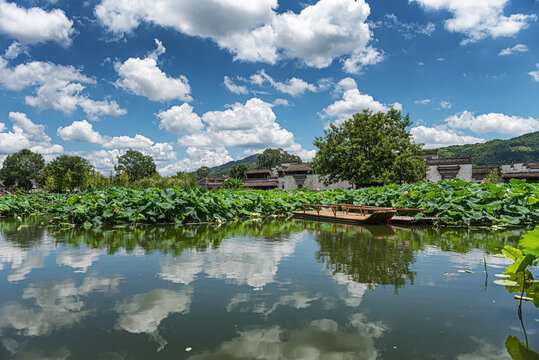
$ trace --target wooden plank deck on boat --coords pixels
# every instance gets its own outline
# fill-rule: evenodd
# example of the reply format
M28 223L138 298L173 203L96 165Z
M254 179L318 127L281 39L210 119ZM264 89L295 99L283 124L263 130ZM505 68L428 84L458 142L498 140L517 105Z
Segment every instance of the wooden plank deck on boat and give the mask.
M376 212L366 215L362 215L355 213L336 212L325 210L315 211L317 210L311 211L308 210L304 211L293 211L294 218L319 221L332 222L350 224L378 224L387 223L387 221L393 217L396 212L396 210L380 212Z
M396 216L397 211L422 211L425 209L410 209L374 207L346 204L332 204L328 205L304 204L304 211L292 211L295 218L309 220L337 223L351 224L355 225L360 224L397 224L408 225L431 224L436 219L429 217L416 218L412 216ZM358 210L359 213L350 212L350 210ZM315 208L315 210L307 210L307 208ZM337 211L341 209L344 211Z

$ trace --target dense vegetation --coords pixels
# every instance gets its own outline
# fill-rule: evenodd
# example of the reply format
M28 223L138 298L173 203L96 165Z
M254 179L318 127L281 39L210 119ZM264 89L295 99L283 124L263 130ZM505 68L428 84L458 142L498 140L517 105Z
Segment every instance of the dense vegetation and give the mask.
M512 180L510 184L476 184L456 180L437 183L421 183L364 188L356 190L342 190L313 192L305 191L271 191L231 190L207 191L200 189L184 189L178 188L137 190L124 188L113 188L102 191L86 191L71 195L51 194L40 194L0 197L0 216L20 216L35 213L45 213L58 223L92 225L97 224L146 223L190 223L228 220L257 215L265 216L286 214L293 210L301 210L304 203L324 204L345 203L379 206L404 207L423 207L428 209L425 216L437 216L441 224L470 225L513 225L539 223L539 185Z
M534 132L510 139L506 140L492 140L485 143L457 146L452 146L438 149L440 158L466 157L471 156L473 164L477 166L484 166L539 161L539 132Z
M362 186L383 185L398 182L413 182L425 178L427 167L424 160L418 156L422 150L422 145L414 143L410 132L406 130L412 123L408 115L402 116L401 112L391 108L387 113L381 112L375 113L366 109L361 113L355 114L348 120L339 125L329 124L329 128L324 131L324 136L315 138L313 144L319 148L313 160L313 168L316 173L326 175L326 182L335 182L341 180L346 180L353 184Z

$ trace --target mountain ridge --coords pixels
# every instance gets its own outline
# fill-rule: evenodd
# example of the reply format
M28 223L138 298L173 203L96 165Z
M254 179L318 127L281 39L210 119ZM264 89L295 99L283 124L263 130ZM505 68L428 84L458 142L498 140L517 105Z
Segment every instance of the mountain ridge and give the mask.
M539 131L531 133L528 133L520 136L505 140L495 139L482 143L450 146L437 149L440 158L468 157L472 157L472 164L476 166L492 166L504 164L531 162L539 161Z

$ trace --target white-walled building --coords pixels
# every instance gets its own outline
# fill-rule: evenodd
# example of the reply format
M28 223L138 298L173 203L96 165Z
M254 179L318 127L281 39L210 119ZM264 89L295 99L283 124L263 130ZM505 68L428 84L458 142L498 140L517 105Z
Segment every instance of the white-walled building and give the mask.
M438 181L458 178L465 181L472 181L472 163L471 158L451 158L447 159L430 159L426 160L428 165L427 180L432 181Z

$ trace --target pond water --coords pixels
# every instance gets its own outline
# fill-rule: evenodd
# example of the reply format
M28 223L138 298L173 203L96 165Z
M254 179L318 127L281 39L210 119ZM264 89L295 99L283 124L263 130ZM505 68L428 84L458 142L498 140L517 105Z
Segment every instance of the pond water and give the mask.
M539 347L539 312L533 303L523 302L522 309L525 334L517 313L518 303L505 287L492 283L511 261L493 255L506 244L515 245L526 230L413 229L384 226L359 227L317 223L277 218L271 220L177 228L173 226L101 229L95 230L47 228L34 219L21 225L17 221L0 220L0 359L390 359L510 359L504 343L512 335L524 342L526 337L536 352Z

